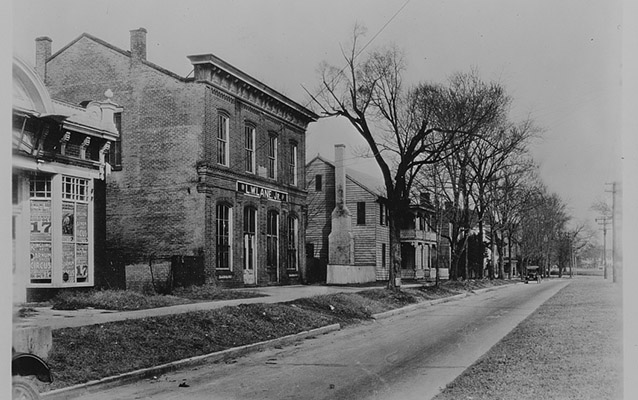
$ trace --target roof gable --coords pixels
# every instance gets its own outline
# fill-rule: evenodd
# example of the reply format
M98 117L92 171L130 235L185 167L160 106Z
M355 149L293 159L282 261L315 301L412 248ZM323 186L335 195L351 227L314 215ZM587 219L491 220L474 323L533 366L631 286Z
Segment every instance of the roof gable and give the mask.
M346 168L346 178L350 180L363 189L375 196L384 198L386 197L383 182L375 177L355 170L350 168ZM312 160L307 163L307 167L316 162L322 162L335 169L335 163L324 158L318 153Z
M80 41L81 39L85 38L114 51L128 58L132 56L130 51L122 49L107 42L88 33L82 33L82 34L52 55L47 61L48 62L52 60ZM186 78L166 69L146 60L140 60L140 62L160 72L182 81L188 81L193 79Z

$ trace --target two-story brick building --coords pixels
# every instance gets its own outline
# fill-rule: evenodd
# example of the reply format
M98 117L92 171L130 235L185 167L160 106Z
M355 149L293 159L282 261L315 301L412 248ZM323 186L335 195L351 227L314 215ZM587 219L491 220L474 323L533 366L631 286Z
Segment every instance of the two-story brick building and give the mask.
M105 178L109 171L106 157L110 144L119 138L113 115L120 109L109 97L111 92L104 86L94 95L100 101L91 101L79 106L52 99L44 84L33 68L15 56L13 63L12 164L12 248L14 301L18 302L45 297L62 288L92 287L109 283L108 268L104 263L105 209Z
M114 171L107 182L107 248L113 261L123 265L147 265L150 259L171 256L190 256L201 260L205 282L216 280L231 285L288 283L303 280L305 230L303 217L306 200L304 168L306 127L318 117L309 110L212 54L187 56L194 68L194 77L182 77L148 61L146 57L146 29L131 30L129 50L124 50L86 33L51 55L51 39L36 38L36 63L50 91L56 96L77 105L94 97L105 85L113 89L113 100L124 108L118 118L122 139L113 144L109 159Z

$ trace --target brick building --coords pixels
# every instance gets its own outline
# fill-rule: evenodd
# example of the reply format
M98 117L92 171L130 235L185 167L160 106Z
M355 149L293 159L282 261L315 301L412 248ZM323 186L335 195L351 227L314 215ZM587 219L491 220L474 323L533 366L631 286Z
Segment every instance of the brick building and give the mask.
M106 158L110 143L119 139L113 116L120 108L108 98L110 92L106 86L94 96L104 100L87 102L80 106L69 104L52 98L36 72L21 59L14 57L13 65L12 164L12 229L13 301L18 302L46 297L60 289L99 286L105 283L107 268L104 262L105 210L105 176L109 173Z
M304 165L306 127L318 117L302 106L222 60L211 54L187 56L194 67L194 77L182 77L148 61L146 57L146 30L142 28L130 31L130 50L123 50L86 33L51 55L51 39L36 38L36 66L45 78L46 85L54 95L78 105L102 92L102 86L111 87L114 100L124 109L117 117L122 139L113 144L109 157L113 172L107 182L107 247L111 261L121 266L148 265L150 260L172 257L192 257L195 270L201 268L202 279L208 282L215 280L231 285L288 283L302 281L304 272L304 222L303 218L306 199Z

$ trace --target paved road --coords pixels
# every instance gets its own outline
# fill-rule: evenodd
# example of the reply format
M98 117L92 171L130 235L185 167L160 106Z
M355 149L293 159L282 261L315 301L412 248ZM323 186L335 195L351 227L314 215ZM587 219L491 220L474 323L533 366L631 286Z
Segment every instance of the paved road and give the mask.
M86 394L80 399L168 399L420 399L428 399L437 394L440 388L451 381L539 306L570 282L556 279L538 284L519 284L467 297L459 300L414 310L408 313L368 323L304 341L285 348L268 350L242 357L225 364L209 364L161 376L157 379L138 382L110 389L99 393Z

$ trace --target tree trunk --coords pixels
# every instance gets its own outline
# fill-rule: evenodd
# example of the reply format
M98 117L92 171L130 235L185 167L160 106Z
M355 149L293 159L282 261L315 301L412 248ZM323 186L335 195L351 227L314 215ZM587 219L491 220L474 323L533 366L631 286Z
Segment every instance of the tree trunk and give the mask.
M400 225L397 221L397 216L399 215L393 207L389 209L390 218L388 222L389 224L389 244L390 252L389 275L388 288L394 290L398 289L401 285L401 277L400 273L401 269L401 253L400 230Z

